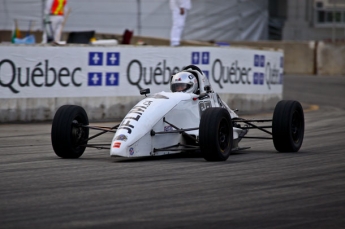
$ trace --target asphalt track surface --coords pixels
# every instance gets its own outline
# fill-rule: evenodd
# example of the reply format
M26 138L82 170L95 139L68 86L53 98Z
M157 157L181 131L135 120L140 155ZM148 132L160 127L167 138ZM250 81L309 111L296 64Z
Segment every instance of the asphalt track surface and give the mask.
M345 77L285 76L284 99L298 99L304 107L306 124L305 137L301 150L297 153L276 153L271 140L243 140L240 146L251 146L251 149L235 153L225 162L206 162L202 157L191 155L181 155L133 160L122 160L111 158L107 150L88 149L80 159L60 159L54 154L50 141L50 123L0 124L0 228L270 228L274 229L287 228L345 228ZM108 143L113 136L109 135L99 139Z

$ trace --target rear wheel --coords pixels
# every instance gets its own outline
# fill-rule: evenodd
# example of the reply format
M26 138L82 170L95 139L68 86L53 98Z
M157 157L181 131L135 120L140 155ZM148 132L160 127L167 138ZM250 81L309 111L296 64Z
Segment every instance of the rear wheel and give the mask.
M89 133L89 129L81 126L89 124L88 117L85 111L82 107L73 105L64 105L59 108L56 113L53 120L51 132L51 139L53 148L57 156L64 158L78 158L84 153L88 139Z
M300 148L302 144L304 136L304 115L303 110L301 104L297 101L287 100L283 100L278 102L275 108L273 116L272 127L273 142L275 147L277 151L282 152L297 152Z
M223 108L208 108L203 113L200 121L199 132L199 139L200 149L203 156L207 161L225 161L230 156L232 147L233 137L233 131L232 124L229 112Z

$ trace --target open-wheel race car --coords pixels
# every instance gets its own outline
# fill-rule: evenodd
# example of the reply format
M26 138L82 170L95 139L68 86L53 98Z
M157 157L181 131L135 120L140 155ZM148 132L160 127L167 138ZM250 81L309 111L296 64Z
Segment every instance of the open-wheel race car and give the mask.
M145 88L139 92L146 97L139 102L129 111L120 124L109 127L95 126L89 125L88 116L82 107L74 105L64 105L57 110L52 123L51 135L52 145L56 155L62 158L79 158L84 152L87 147L102 149L110 149L110 156L131 157L156 156L191 151L199 152L208 161L226 161L232 152L249 148L251 147L239 147L239 142L244 138L273 139L275 149L280 152L297 152L301 147L304 136L304 113L301 105L298 101L286 100L279 101L274 110L273 119L245 119L240 117L222 101L218 94L213 91L209 82L203 73L197 66L190 65L171 77L170 92L160 92L149 96L150 90ZM103 144L90 144L91 140L105 133L114 133L113 141ZM267 133L267 137L246 136L250 129L257 129ZM89 137L89 129L99 130L99 132ZM269 123L269 125L263 124L259 127L258 123Z

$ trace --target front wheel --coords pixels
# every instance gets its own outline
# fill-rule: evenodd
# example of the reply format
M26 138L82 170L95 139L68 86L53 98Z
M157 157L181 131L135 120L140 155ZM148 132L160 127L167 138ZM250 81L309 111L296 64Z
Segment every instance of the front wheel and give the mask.
M275 108L273 116L272 127L273 142L275 147L277 151L282 152L297 152L300 148L302 144L304 136L304 125L305 127L304 119L304 115L303 110L301 104L297 101L287 100L283 100L278 102Z
M208 108L203 113L200 121L199 132L199 139L200 149L203 156L205 160L210 161L223 161L227 160L231 153L233 138L233 130L232 123L229 112L223 108Z
M89 133L89 129L81 126L89 124L88 117L85 111L82 107L73 105L64 105L59 108L56 113L53 120L51 132L51 139L53 148L57 156L64 158L78 158L84 153L88 139Z

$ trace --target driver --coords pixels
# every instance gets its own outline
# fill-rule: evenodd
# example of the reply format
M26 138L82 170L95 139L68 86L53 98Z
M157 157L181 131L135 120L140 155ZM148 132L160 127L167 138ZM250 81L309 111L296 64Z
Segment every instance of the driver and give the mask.
M196 78L192 73L188 72L180 72L174 75L173 74L170 84L170 88L172 92L179 92L194 93L196 94L198 90L199 87L198 82Z

